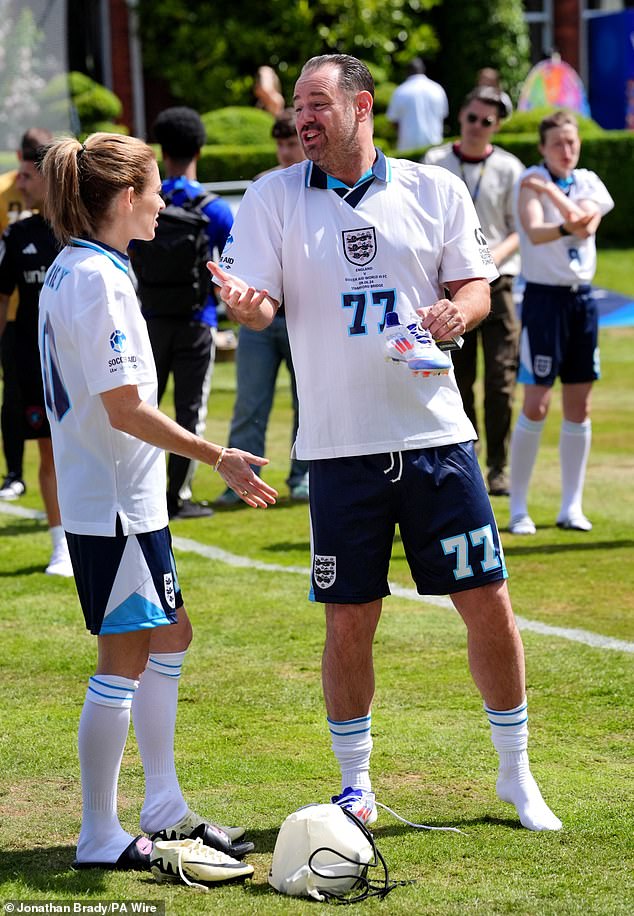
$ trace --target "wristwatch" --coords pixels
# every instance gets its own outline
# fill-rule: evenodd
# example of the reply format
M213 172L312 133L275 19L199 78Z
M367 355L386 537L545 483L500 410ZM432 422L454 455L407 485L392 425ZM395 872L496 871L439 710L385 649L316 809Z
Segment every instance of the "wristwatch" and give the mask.
M558 231L559 233L562 237L569 236L573 233L566 229L563 223L558 226Z

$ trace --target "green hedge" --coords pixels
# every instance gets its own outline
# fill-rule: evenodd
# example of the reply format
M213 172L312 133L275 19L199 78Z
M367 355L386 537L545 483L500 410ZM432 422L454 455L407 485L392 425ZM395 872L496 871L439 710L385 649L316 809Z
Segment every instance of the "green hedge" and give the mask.
M271 114L261 109L238 106L229 106L202 114L201 118L206 132L208 145L225 145L229 144L244 145L263 144L271 140L271 132L274 120Z
M277 165L275 142L271 141L266 144L262 144L246 146L230 145L206 145L202 150L197 169L198 179L203 182L241 180L250 180L263 171Z
M632 216L634 205L634 132L624 131L606 131L600 137L589 136L583 141L580 166L596 172L605 183L615 201L615 209L606 216L600 230L600 238L615 243L632 243ZM198 173L200 181L241 180L251 179L261 172L276 165L275 146L271 143L254 146L204 146L199 163ZM515 155L527 166L538 163L540 159L537 134L499 134L495 142ZM424 149L398 153L388 150L382 141L381 146L387 154L418 160L425 153Z

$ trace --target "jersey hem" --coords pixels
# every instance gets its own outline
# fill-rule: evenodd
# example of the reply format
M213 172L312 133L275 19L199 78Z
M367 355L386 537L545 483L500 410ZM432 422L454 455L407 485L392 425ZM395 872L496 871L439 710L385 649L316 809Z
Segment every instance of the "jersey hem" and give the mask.
M304 450L294 449L297 459L307 461L334 458L360 457L362 456L440 447L447 445L454 445L477 440L477 436L465 433L458 435L440 436L423 440L408 440L404 442L402 439L381 443L364 444L356 446L345 446L331 447L324 449L308 449Z

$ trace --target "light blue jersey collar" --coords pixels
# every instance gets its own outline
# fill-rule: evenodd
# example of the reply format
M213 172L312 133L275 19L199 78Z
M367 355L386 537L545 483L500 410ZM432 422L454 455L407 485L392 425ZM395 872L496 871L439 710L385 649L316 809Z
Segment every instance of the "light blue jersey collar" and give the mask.
M105 256L119 269L128 274L129 258L125 254L103 243L90 240L71 237L71 246L76 247L89 249Z
M306 172L306 186L324 189L341 189L352 190L349 186L320 169L315 163L309 162ZM375 148L376 157L372 167L362 176L358 179L353 188L357 187L367 182L373 177L387 183L391 180L391 167L388 160L380 149Z

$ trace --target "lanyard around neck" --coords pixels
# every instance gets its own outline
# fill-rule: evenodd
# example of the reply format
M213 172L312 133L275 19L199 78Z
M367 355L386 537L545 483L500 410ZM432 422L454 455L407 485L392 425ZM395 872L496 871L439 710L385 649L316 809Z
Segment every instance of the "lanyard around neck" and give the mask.
M479 195L482 180L488 159L488 157L481 161L477 180L473 190L469 187L464 168L464 162L462 158L458 156L460 172L461 177L468 189L474 205Z

